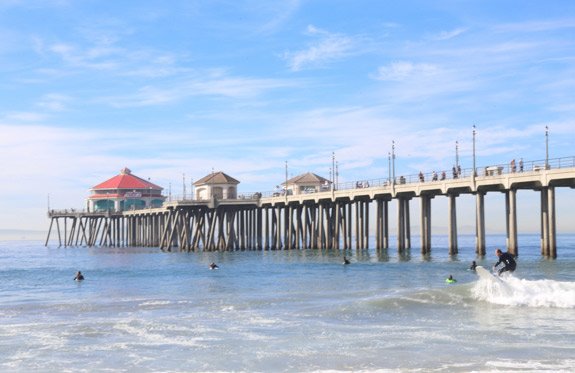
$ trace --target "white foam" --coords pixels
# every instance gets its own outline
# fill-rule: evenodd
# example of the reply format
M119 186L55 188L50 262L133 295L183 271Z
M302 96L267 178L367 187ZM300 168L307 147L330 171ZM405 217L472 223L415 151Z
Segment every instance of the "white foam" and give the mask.
M481 277L472 289L472 294L476 299L486 301L495 304L514 306L541 307L566 308L575 308L575 282L563 282L551 280L532 280L520 279L513 276L508 276L502 281L492 281Z

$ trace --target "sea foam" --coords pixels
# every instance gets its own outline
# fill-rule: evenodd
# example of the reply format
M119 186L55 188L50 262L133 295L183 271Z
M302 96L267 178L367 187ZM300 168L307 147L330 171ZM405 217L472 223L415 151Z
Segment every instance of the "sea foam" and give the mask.
M503 279L496 278L490 279L486 279L480 278L472 289L472 294L476 299L495 304L513 306L541 307L560 308L575 308L575 282L563 282L551 280L530 280L522 279L512 276L508 276Z

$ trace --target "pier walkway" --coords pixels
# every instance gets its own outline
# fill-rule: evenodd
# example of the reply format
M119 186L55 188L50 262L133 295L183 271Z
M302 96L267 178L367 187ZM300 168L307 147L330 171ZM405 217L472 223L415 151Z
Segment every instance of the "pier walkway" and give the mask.
M327 191L294 195L282 195L278 193L249 193L237 199L177 200L165 202L161 208L116 212L103 212L49 211L51 221L46 244L55 225L60 246L93 245L116 246L155 246L167 251L177 248L184 251L243 250L272 250L314 248L327 249L365 249L369 247L370 225L370 211L374 212L375 249L389 249L389 203L394 199L397 204L397 248L400 252L411 247L410 201L419 198L420 218L421 254L428 254L431 249L431 200L438 195L448 197L448 249L450 254L458 253L456 208L458 196L466 194L475 196L476 252L479 256L485 255L485 228L484 197L489 192L505 193L506 244L509 251L518 256L516 195L518 190L531 190L540 193L541 255L552 258L557 258L556 237L555 190L559 187L575 188L575 156L521 164L520 168L510 165L494 165L475 169L467 169L444 176L431 173L334 185Z

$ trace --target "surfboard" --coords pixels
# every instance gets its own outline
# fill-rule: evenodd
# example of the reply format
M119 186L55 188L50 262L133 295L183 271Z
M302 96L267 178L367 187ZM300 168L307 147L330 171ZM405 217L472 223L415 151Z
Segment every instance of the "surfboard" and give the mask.
M499 277L494 276L493 274L483 267L481 266L477 266L476 268L476 272L479 276L480 278L489 280L490 281L495 281L500 280Z

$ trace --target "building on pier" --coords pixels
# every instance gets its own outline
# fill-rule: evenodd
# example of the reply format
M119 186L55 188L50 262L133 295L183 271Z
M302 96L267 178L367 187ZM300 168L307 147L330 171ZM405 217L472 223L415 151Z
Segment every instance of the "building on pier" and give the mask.
M112 211L125 211L137 209L161 207L166 197L162 195L163 188L159 186L132 174L130 169L124 167L119 174L95 186L91 189L91 193L87 200L88 210L93 212L114 210Z
M237 186L240 182L236 179L220 171L207 175L194 183L195 189L195 200L201 200L216 199L220 200L233 199L237 199Z
M294 177L281 184L284 188L284 190L287 190L288 195L296 195L314 193L329 191L332 183L328 180L316 174L309 172Z

